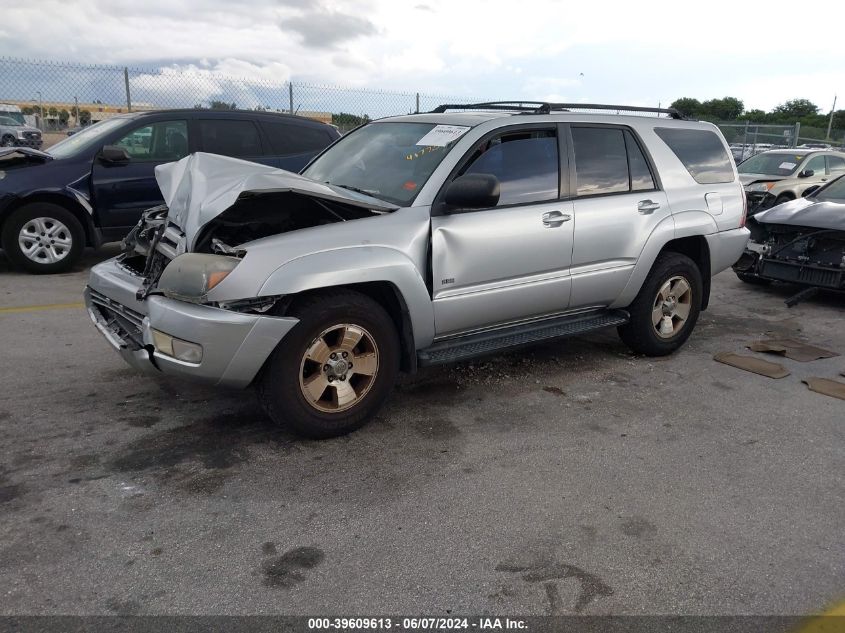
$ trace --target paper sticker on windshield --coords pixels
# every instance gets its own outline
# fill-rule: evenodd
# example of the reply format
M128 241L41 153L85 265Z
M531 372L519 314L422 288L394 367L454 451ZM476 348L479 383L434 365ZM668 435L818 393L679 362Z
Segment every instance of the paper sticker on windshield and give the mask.
M445 146L454 141L468 131L471 128L467 126L441 125L436 125L433 129L421 138L416 144L419 146Z
M782 162L779 166L778 168L784 170L790 170L794 169L797 165L796 163L788 162Z

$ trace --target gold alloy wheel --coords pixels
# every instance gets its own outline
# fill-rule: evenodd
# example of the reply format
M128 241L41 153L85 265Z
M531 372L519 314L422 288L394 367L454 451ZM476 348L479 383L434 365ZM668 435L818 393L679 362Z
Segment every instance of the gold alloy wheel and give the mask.
M692 288L687 279L681 276L673 276L661 286L653 303L652 322L658 337L665 339L672 338L683 328L690 314L692 302Z
M335 413L344 411L355 405L367 394L374 383L378 370L379 352L373 336L361 326L345 323L332 326L317 336L308 347L302 359L300 370L300 388L307 402L320 412Z

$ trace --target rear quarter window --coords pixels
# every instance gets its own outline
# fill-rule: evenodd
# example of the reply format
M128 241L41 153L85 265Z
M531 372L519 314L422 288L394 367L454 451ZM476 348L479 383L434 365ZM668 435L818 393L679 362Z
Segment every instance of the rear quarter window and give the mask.
M298 125L280 122L261 121L261 125L270 144L273 154L280 155L287 155L307 153L315 153L321 150L331 143L334 139L327 130L305 125Z
M714 132L706 130L671 128L655 128L656 133L680 160L697 183L702 184L728 183L734 181L732 162L720 138Z

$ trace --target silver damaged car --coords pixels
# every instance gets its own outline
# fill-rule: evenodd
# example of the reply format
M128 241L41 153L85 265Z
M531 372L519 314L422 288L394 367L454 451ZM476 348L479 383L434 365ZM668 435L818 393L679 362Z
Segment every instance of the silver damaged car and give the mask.
M438 107L433 113L388 118L366 124L338 140L298 174L201 152L156 169L165 205L148 210L124 241L124 253L93 268L84 296L94 325L131 366L150 373L187 377L236 388L255 387L269 416L301 434L319 439L351 432L372 417L390 394L399 371L414 372L417 367L499 354L518 347L614 326L630 349L648 355L671 354L687 340L709 299L710 277L735 263L747 243L745 198L727 145L715 125L682 119L675 111L591 105L592 113L574 112L564 104L520 102Z

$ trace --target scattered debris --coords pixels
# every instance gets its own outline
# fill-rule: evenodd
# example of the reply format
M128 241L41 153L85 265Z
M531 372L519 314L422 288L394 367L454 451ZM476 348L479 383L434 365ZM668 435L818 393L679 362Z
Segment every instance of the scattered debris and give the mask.
M713 360L741 369L754 373L772 378L782 378L791 375L789 371L785 369L782 365L753 357L741 355L729 352L722 352L715 355Z
M802 362L808 362L820 359L831 358L839 355L839 354L801 342L789 339L771 339L773 340L756 341L747 346L750 351L778 354L790 359Z
M812 391L840 399L845 401L845 383L830 379L818 377L812 377L802 380L808 387Z

